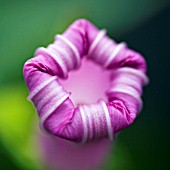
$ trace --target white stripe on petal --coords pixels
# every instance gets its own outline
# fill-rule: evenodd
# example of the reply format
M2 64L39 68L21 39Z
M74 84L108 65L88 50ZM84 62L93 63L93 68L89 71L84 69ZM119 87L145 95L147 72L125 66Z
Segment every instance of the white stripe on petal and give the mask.
M46 86L53 81L57 79L57 76L54 76L52 77L46 81L45 81L35 88L28 97L27 99L30 100L41 90Z
M68 93L64 95L61 99L57 100L57 102L48 110L49 111L45 113L40 119L40 126L43 130L44 128L44 123L45 121L57 108L58 107L69 97L70 93Z
M88 53L88 57L90 57L93 51L98 43L103 37L106 33L106 30L102 29L104 30L99 31L99 32L96 37L94 41L92 43L89 49Z
M80 57L79 53L77 49L72 42L67 39L62 35L57 34L56 37L56 39L59 39L64 41L72 50L75 55L77 61L78 67L80 63Z
M112 55L111 53L111 57L110 55L104 65L104 67L107 67L110 63L110 62L114 61L113 60L120 51L125 47L126 47L126 44L125 43L121 43L117 45L114 49Z
M118 73L124 72L127 73L131 73L140 77L141 77L144 83L144 84L148 84L149 82L149 80L145 73L144 73L141 71L133 68L127 67L123 67L115 70L115 74Z
M101 100L100 102L103 107L106 118L108 132L109 138L112 142L113 139L113 131L111 121L110 115L107 107L104 101Z
M79 109L81 114L84 131L84 134L82 140L81 144L82 142L82 144L86 143L88 135L87 121L86 118L85 114L82 108L81 107L83 106L80 106Z

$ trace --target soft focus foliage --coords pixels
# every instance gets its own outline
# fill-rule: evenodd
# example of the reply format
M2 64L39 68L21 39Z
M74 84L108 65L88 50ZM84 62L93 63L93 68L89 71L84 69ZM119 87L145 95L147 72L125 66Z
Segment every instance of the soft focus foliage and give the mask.
M13 84L12 86L8 86L0 90L1 95L0 98L1 103L0 106L0 136L2 141L1 141L7 152L9 152L12 157L13 160L22 165L20 166L24 168L24 169L28 168L29 169L37 169L39 165L38 164L37 154L38 150L36 152L34 149L36 146L34 137L32 134L36 132L36 129L34 121L35 117L34 111L29 102L25 100L27 95L24 86L18 83L19 84Z

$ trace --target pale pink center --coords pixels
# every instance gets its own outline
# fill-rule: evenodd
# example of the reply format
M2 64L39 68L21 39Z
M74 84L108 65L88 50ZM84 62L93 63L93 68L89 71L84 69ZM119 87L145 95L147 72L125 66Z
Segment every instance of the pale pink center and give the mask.
M89 60L85 59L83 59L81 67L78 70L70 72L69 75L68 79L64 80L60 79L60 83L62 84L66 91L72 92L70 97L75 105L76 107L77 105L78 104L86 104L95 103L101 98L107 101L107 99L105 93L106 91L109 87L110 82L109 81L110 76L110 72L106 70L105 70L100 66Z

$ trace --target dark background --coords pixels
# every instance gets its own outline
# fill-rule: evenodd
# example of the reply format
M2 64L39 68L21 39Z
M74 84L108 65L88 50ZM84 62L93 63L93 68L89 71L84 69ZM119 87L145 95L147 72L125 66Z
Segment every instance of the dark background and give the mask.
M170 44L170 4L168 1L148 0L138 1L132 0L108 1L110 0L76 1L19 1L0 1L0 169L36 169L42 169L40 161L38 159L39 156L33 148L32 135L34 132L33 124L37 121L37 117L33 108L26 98L28 94L22 75L22 68L25 61L32 56L36 48L40 46L45 46L52 42L55 34L63 32L68 25L78 18L82 17L88 19L100 28L106 28L108 31L108 35L115 39L119 42L124 41L132 48L142 53L147 61L148 67L148 75L150 79L149 85L145 87L143 96L144 104L143 110L133 125L121 132L117 136L114 153L104 168L108 170L131 170L170 169L169 157L170 151L170 122L170 115L169 111L170 103L170 81L169 68L170 58L169 54Z

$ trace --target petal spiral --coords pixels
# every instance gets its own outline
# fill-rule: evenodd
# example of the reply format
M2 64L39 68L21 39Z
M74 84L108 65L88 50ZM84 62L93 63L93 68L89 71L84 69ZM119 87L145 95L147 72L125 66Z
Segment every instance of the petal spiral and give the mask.
M109 137L111 141L115 133L129 126L135 119L142 106L142 102L141 98L143 85L147 84L148 80L146 74L146 63L142 55L130 49L128 49L125 43L118 44L107 36L105 30L100 31L88 21L84 19L76 20L62 35L56 35L54 43L49 45L47 48L41 47L36 50L34 58L30 59L25 63L23 71L26 83L30 92L28 99L32 101L34 104L40 117L41 127L46 131L61 138L72 141L84 143L88 141ZM107 92L108 101L106 104L103 100L99 100L97 103L88 105L78 105L76 108L69 97L70 93L66 91L58 81L59 78L66 79L68 76L69 71L80 68L82 57L86 57L98 64L105 69L112 70L111 85Z

